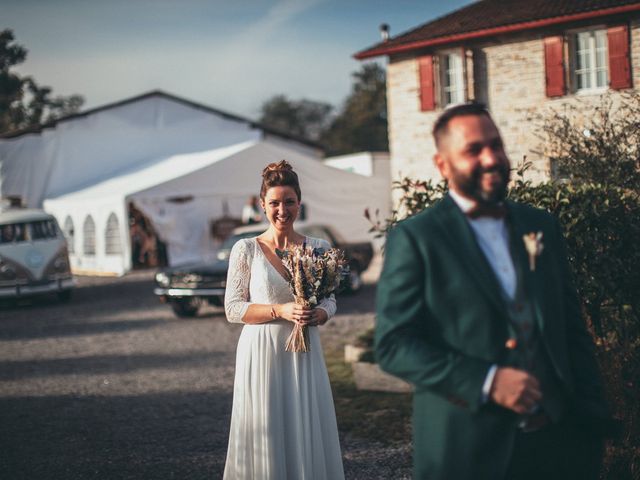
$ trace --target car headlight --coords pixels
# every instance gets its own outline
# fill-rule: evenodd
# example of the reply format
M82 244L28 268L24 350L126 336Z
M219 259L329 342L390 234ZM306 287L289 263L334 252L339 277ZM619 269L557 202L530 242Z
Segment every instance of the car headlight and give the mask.
M16 278L16 274L15 269L14 269L9 265L2 263L0 263L0 277L4 280L13 280Z
M58 251L51 259L44 270L43 277L52 280L59 278L62 276L68 276L71 272L68 255L66 247L61 247Z
M66 252L63 252L65 253L59 255L54 261L53 265L56 272L61 273L68 273L70 270L68 259Z
M164 287L168 287L170 284L170 279L168 275L163 272L157 272L155 276L155 280L160 286Z
M29 272L25 268L20 265L9 260L5 258L0 257L0 281L7 282L11 282L26 283L30 278Z

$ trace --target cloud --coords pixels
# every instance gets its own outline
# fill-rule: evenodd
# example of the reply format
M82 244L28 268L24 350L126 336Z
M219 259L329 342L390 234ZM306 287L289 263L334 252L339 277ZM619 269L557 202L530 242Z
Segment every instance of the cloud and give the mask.
M248 58L256 58L263 51L267 49L287 31L286 25L302 14L327 0L282 0L277 2L258 20L240 28L236 34L226 39L222 45L225 52L225 56L227 61L226 66L234 71L246 64Z
M245 38L249 34L254 43L266 40L279 30L278 29L286 24L297 16L313 8L317 5L322 3L326 0L282 0L277 2L274 6L270 8L264 17L248 26L239 33L239 37Z

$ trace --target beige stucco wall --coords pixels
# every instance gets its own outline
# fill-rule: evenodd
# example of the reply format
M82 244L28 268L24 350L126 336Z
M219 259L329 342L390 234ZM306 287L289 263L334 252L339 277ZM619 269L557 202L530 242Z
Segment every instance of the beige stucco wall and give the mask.
M543 112L550 108L559 109L565 103L580 105L598 103L601 99L599 94L583 95L572 94L556 99L547 99L545 92L545 71L544 66L543 33L533 35L523 35L493 40L484 44L467 46L485 54L487 74L487 103L492 114L503 135L507 152L513 165L520 163L524 156L534 164L527 177L535 181L546 179L549 173L549 163L540 152L540 140L536 135L536 126L531 120L532 115ZM387 88L391 169L393 180L407 176L418 179L440 178L432 159L435 152L435 147L430 133L433 123L441 111L421 112L417 62L414 56L405 55L390 58L387 70ZM640 90L640 15L631 21L631 50L632 76L635 88Z

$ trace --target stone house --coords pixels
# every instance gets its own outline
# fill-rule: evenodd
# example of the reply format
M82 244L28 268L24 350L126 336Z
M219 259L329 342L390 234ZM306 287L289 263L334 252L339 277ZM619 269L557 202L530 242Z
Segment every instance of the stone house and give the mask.
M551 167L540 151L540 143L532 117L549 109L559 109L564 102L579 105L599 103L604 92L612 91L615 98L624 89L640 89L640 1L625 0L481 0L355 54L355 58L363 60L383 56L387 57L387 98L392 177L397 180L406 176L417 179L440 178L432 159L436 149L431 137L432 124L445 107L462 102L475 100L486 104L503 134L507 152L514 165L521 162L524 156L534 164L528 178L541 180L549 177Z

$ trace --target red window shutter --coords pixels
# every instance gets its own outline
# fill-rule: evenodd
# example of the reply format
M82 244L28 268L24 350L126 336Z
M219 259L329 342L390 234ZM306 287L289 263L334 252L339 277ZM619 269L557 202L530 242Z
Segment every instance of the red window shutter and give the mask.
M565 77L563 56L564 58L563 38L560 36L548 37L544 39L545 68L546 86L546 93L547 97L552 97L563 96L565 93Z
M418 59L419 65L420 95L421 107L421 111L428 111L435 110L435 99L434 76L433 56L431 55L421 57Z
M609 65L610 87L613 89L618 89L631 88L631 77L629 53L629 37L627 25L610 27L607 32L608 36Z

